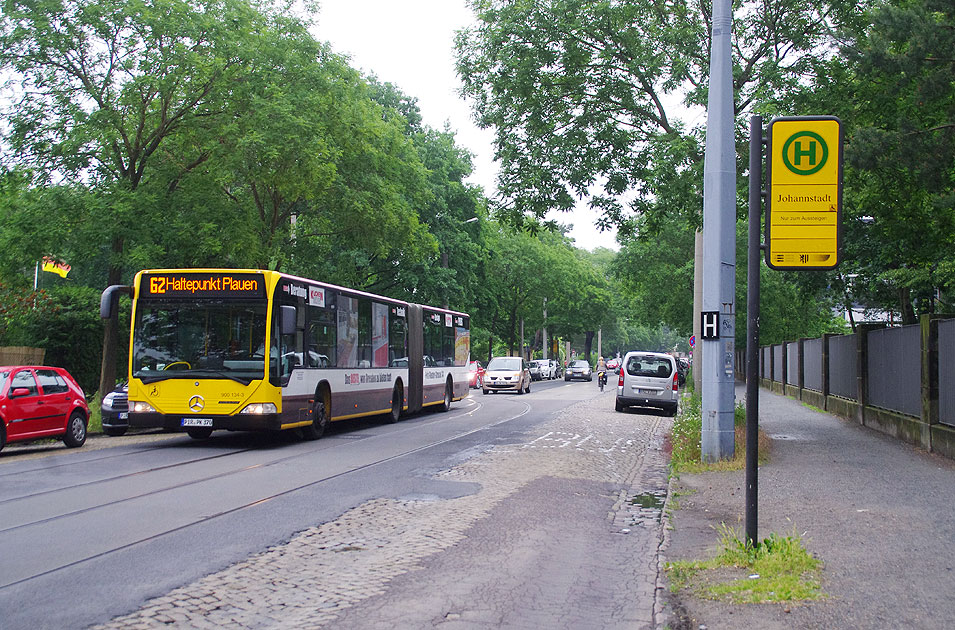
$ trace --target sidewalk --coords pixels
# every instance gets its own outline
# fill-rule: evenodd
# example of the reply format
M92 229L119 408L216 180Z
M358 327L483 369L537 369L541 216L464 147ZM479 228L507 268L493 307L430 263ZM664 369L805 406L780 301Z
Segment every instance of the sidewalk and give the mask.
M701 600L686 593L665 596L669 629L836 628L877 629L954 627L955 620L955 462L920 451L897 440L839 418L808 408L795 400L760 389L760 425L772 439L772 456L758 471L758 535L761 540L773 532L783 535L800 534L807 549L824 563L821 574L826 600L801 604L737 605ZM664 552L667 561L704 559L714 556L718 540L715 529L721 522L743 531L745 507L744 471L683 476L671 482L670 493L679 493L678 508L669 513L670 526ZM737 387L736 400L745 400L745 387Z

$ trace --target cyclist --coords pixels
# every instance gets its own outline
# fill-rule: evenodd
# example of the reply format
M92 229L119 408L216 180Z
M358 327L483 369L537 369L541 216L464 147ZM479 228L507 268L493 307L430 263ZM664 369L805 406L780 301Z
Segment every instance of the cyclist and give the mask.
M603 356L600 356L597 363L596 370L598 374L598 383L602 392L606 383L607 375L607 364Z

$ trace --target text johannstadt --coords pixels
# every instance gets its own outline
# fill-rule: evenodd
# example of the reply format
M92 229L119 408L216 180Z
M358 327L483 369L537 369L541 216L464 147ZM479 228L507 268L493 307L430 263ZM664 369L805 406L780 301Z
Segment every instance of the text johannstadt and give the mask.
M803 195L779 194L776 202L786 202L790 203L795 202L833 202L832 194L818 195Z

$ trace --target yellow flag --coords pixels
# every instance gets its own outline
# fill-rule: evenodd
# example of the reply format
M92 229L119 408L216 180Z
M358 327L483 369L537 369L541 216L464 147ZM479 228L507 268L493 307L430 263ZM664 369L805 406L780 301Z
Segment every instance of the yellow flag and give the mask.
M45 256L43 259L42 270L60 275L62 278L66 278L71 268L71 266L65 263L58 262L51 257Z

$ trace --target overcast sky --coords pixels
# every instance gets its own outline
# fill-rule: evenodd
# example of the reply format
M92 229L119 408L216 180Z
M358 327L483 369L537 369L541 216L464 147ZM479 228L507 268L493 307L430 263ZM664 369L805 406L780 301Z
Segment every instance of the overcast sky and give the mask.
M393 83L409 96L416 97L425 123L439 130L448 122L459 144L474 154L474 174L468 181L483 186L488 195L492 194L497 169L493 160L492 131L478 129L472 120L470 105L457 95L460 84L454 69L453 32L470 24L474 19L464 0L320 0L321 8L314 33L316 37L330 43L334 51L351 57L351 65L369 74L375 74L381 81ZM560 222L575 224L571 235L579 246L590 250L599 246L618 248L610 232L599 233L593 225L594 213L585 209L572 213L562 213L554 218Z

